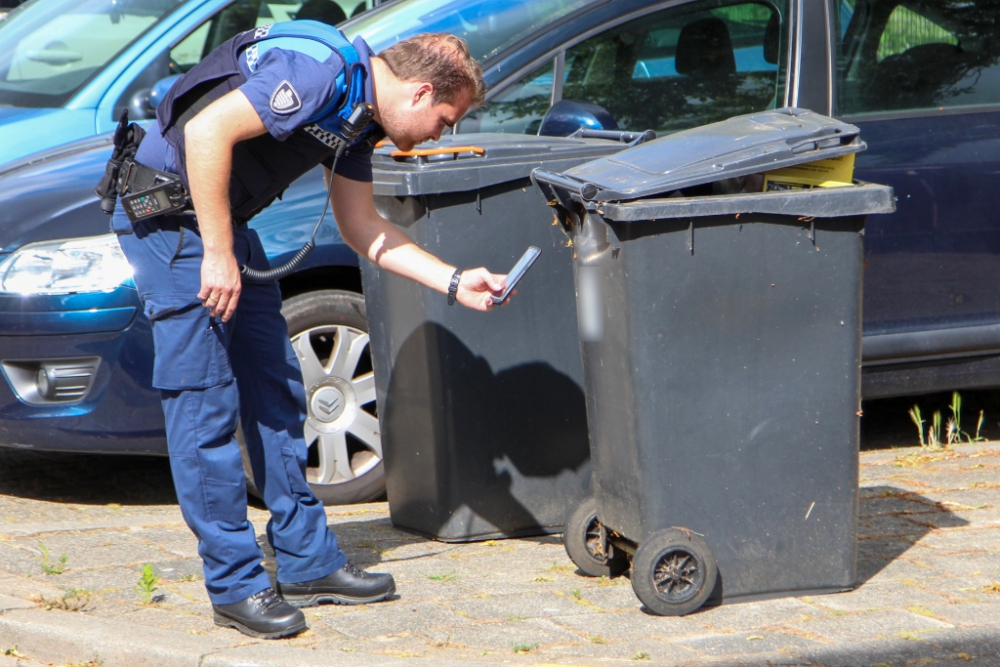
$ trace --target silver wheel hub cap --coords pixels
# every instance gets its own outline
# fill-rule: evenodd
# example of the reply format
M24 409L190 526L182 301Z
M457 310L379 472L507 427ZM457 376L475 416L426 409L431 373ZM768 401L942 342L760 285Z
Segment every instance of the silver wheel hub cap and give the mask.
M369 342L368 334L353 327L332 325L309 329L292 338L292 344L299 361L306 390L308 416L304 427L305 445L315 448L319 464L307 466L307 480L315 484L334 484L347 482L363 475L375 467L383 459L378 419L364 408L376 400L373 372L358 373L358 367ZM319 349L332 346L328 358L320 359L313 341L326 341Z
M333 427L337 430L344 430L353 420L356 415L357 405L355 394L349 382L341 378L328 378L325 383L321 383L312 389L312 394L309 404L309 413L319 427Z

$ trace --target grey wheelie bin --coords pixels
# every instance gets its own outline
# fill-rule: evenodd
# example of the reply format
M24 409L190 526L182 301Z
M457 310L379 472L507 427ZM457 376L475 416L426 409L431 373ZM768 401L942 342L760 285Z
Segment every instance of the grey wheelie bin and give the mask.
M577 327L573 288L572 249L530 180L530 172L537 167L564 169L622 150L641 136L607 132L604 138L572 138L493 134L448 135L427 149L399 155L391 148L378 149L373 159L375 200L378 210L421 247L460 267L485 266L498 273L507 272L530 245L543 251L509 303L486 314L447 304L445 297L362 261L389 508L394 525L446 542L560 532L569 513L590 493L591 472L580 355L575 343Z
M534 178L574 240L581 343L594 475L594 495L581 504L568 523L564 538L570 556L586 575L615 574L631 564L632 588L650 612L679 616L711 603L846 590L855 584L863 233L866 215L894 210L891 188L848 181L841 187L801 188L770 176L779 168L809 164L817 172L852 159L864 145L853 126L803 110L785 109L739 117L669 136L561 173L536 172Z

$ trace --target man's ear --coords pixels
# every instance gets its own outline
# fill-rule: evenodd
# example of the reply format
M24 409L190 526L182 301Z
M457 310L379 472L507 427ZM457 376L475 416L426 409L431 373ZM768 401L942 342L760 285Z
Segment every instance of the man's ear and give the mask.
M432 102L434 93L434 86L428 82L421 82L415 90L412 99L413 105L416 106L426 101L428 103Z

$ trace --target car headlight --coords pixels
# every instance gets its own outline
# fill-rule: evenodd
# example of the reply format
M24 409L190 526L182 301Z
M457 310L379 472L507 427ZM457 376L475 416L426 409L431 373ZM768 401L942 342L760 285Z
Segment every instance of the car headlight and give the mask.
M36 295L110 291L117 287L132 276L132 269L122 251L115 233L98 236L32 243L24 246L0 263L0 288L5 292Z

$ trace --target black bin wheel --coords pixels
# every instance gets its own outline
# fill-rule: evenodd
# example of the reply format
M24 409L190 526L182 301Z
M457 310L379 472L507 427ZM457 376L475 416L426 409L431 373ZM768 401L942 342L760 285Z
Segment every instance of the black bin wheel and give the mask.
M666 616L679 616L693 612L705 603L715 586L718 571L715 558L706 542L698 535L684 529L665 529L654 533L642 542L632 558L631 580L634 592L641 602L653 613Z
M583 574L590 576L614 576L626 571L628 562L626 554L610 545L607 539L606 533L597 518L597 503L595 498L591 497L585 500L570 517L564 529L564 545L570 558Z

